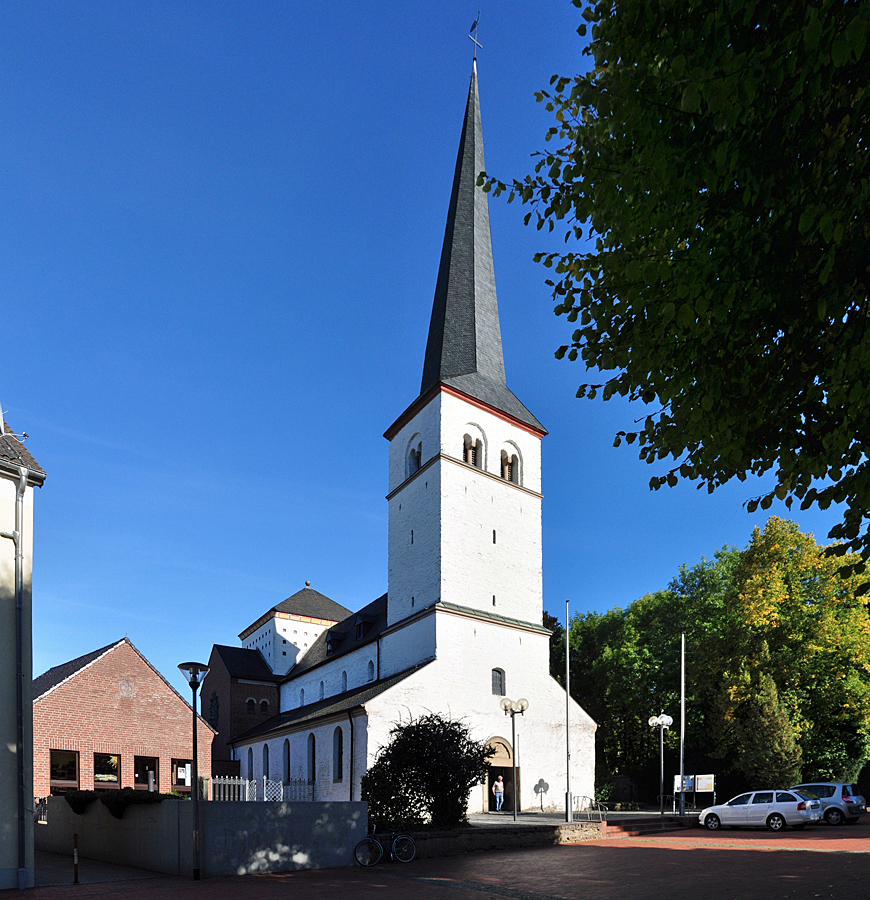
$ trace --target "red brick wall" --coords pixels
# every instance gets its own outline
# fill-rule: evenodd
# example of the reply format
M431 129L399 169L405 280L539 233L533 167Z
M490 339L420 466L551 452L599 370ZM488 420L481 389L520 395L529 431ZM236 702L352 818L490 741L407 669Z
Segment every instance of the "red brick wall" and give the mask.
M171 759L192 759L192 710L125 640L86 668L36 701L33 706L34 795L41 797L50 794L50 750L73 750L79 752L79 788L94 789L94 752L121 755L120 787L134 787L134 756L158 757L158 791L171 791ZM203 722L198 721L198 774L208 778L211 773L211 746L213 733ZM132 698L121 697L121 681L132 682Z

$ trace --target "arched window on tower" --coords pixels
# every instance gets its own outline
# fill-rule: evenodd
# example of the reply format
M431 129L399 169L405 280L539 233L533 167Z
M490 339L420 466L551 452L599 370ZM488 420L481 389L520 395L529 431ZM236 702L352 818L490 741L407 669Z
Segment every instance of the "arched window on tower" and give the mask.
M480 438L474 439L467 433L464 437L463 452L463 461L479 469L483 469L483 446Z
M409 451L408 464L408 476L412 475L420 469L422 456L422 445L418 444Z
M269 703L267 699L262 699L260 705L260 711L262 715L268 714L269 710Z
M505 673L503 669L495 668L492 671L492 695L503 696L506 694L505 679Z
M374 681L375 674L374 665L373 661L371 659L368 663L367 679L369 683L370 682Z
M341 677L342 692L347 691L348 685L347 672L343 670Z
M247 713L250 715L254 715L256 710L256 706L255 701L252 697L247 700Z
M520 484L519 473L519 461L517 455L502 451L501 456L501 478L514 484Z
M319 686L319 699L324 699L325 693L324 681L320 681Z

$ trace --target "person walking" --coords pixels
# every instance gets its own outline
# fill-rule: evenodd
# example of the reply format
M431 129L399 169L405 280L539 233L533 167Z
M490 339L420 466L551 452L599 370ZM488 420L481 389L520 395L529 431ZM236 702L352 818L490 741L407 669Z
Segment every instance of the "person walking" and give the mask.
M501 811L504 797L504 783L501 775L499 775L493 785L492 790L496 803L496 811Z

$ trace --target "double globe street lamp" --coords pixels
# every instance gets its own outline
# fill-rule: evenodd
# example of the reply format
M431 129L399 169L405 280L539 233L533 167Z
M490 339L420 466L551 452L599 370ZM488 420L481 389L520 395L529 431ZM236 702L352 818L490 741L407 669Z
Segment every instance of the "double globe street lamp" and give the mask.
M660 814L664 816L664 766L663 743L663 734L673 723L672 717L661 713L659 716L653 716L648 719L648 725L653 728L659 727L660 733Z
M517 822L517 789L516 766L516 737L515 716L518 714L523 715L529 704L525 698L521 698L516 701L512 701L506 697L501 700L500 705L505 714L511 716L512 736L511 754L512 758L512 784L513 806L513 820Z

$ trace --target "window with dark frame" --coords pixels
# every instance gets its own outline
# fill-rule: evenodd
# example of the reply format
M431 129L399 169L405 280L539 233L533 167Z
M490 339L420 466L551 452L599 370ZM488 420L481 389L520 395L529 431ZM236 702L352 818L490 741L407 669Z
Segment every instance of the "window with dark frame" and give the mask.
M335 728L333 740L333 782L339 782L343 781L343 731L340 726Z
M256 711L256 706L255 702L253 698L249 698L247 701L247 713L250 715L254 715Z
M269 700L263 699L260 703L260 713L264 715L269 713Z
M189 792L191 788L190 781L192 777L192 773L191 769L192 763L192 759L181 759L171 758L171 776L172 790L180 793Z
M499 668L494 668L492 671L492 695L504 696L506 692L505 685L505 671Z
M120 787L121 770L120 761L120 756L116 754L94 753L94 789L116 789Z
M148 790L149 785L148 774L149 772L153 773L153 789L157 792L159 783L158 774L159 759L155 757L134 756L134 788L140 790Z
M66 750L50 750L50 791L52 795L60 794L70 791L79 789L79 775L78 752Z

